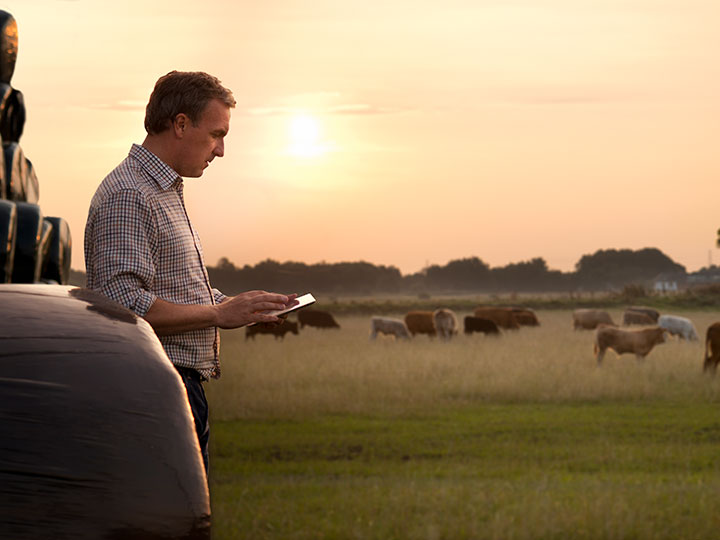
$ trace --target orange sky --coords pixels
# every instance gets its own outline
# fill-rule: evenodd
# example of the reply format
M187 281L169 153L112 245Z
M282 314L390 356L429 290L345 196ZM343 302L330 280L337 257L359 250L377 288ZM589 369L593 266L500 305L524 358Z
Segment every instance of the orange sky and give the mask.
M601 249L656 247L692 271L720 259L714 245L720 214L715 210L720 172L720 38L720 3L714 0L396 0L214 1L211 9L185 0L138 2L7 0L4 8L15 16L20 31L19 57L12 85L23 92L29 114L21 144L39 174L42 212L66 218L74 235L73 268L84 268L82 245L87 206L99 181L124 158L132 142L142 142L144 107L156 79L172 69L209 71L234 91L237 101L223 159L214 161L202 178L186 180L187 209L201 236L209 266L225 255L237 265L254 264L266 258L309 262L365 261L399 267L404 274L467 256L478 256L494 267L542 256L551 268L569 271L582 255Z

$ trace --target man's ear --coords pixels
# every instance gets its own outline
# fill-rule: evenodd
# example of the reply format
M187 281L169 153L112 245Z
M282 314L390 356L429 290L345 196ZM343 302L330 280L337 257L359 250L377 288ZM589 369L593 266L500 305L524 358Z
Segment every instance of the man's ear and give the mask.
M174 133L177 138L183 138L185 133L186 128L189 126L190 121L188 116L184 113L180 113L176 115L173 121L173 127Z

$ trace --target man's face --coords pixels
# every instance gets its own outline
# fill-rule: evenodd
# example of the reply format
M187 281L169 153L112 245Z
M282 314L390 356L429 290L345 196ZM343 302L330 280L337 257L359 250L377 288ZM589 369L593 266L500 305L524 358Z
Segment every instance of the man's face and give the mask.
M204 170L215 157L222 157L224 153L224 138L229 130L230 108L219 100L215 99L210 101L201 114L196 126L191 121L184 122L183 136L181 140L182 149L178 161L178 174L184 177L199 177L203 174Z

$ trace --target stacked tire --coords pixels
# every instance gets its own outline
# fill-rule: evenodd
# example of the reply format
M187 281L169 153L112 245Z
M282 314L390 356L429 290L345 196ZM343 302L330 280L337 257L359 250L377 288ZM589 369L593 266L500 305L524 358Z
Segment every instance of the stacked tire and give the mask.
M22 92L12 87L10 83L14 70L18 46L17 25L12 15L0 10L0 104L0 135L2 142L2 151L0 155L0 283L48 283L67 284L69 280L72 244L69 226L63 218L43 216L39 203L39 182L34 168L30 160L26 158L19 142L25 125L26 110Z

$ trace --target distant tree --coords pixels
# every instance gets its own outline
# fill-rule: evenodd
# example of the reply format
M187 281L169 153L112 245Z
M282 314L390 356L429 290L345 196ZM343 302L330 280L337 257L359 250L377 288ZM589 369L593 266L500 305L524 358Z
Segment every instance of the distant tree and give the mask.
M243 290L260 289L284 292L309 292L367 294L382 292L398 292L402 284L402 275L396 267L378 266L365 262L320 263L312 265L296 262L281 263L272 259L268 259L253 266L247 265L238 269L223 257L216 268L207 268L212 282L229 294L235 294Z
M216 267L218 270L229 271L234 271L237 269L236 268L232 262L226 257L221 257L218 262Z
M579 284L587 288L604 289L615 287L621 287L627 284L651 280L662 273L686 273L685 267L675 262L656 248L645 248L637 251L626 249L618 250L614 249L600 250L591 255L584 255L576 265L576 276Z
M508 291L555 291L567 289L567 281L561 272L549 270L546 261L542 258L537 257L530 260L512 264L492 269L493 276L499 290Z
M238 268L226 257L220 258L216 267L208 267L212 285L229 294L236 294L244 290L261 289L285 292L313 292L329 294L365 294L407 292L417 294L429 294L433 292L532 292L573 290L579 286L593 290L616 288L622 289L624 285L648 281L663 273L685 273L685 269L655 248L648 248L637 251L609 249L583 256L576 265L576 272L566 273L549 269L545 260L541 257L493 268L476 256L453 260L442 266L433 264L419 272L405 276L395 267L374 265L365 261L351 262L307 264L299 262L279 262L270 258L253 266L248 265Z
M460 259L451 261L445 266L434 265L427 268L425 272L425 280L427 288L461 291L469 291L488 290L492 288L490 266L475 256L470 258Z

